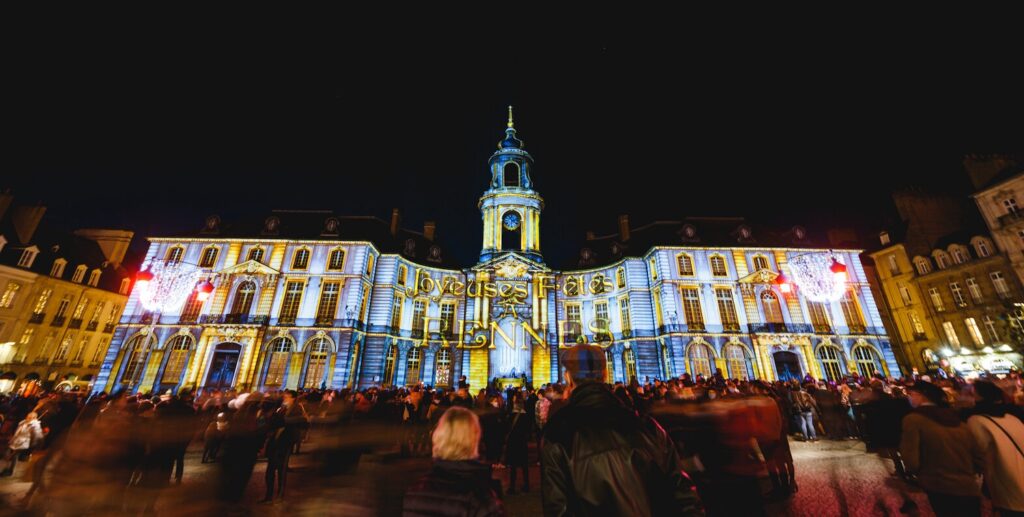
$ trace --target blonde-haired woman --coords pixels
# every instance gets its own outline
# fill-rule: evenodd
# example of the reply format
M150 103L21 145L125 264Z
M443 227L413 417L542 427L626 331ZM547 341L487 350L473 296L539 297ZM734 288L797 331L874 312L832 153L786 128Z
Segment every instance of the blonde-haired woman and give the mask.
M434 461L432 470L412 485L406 493L403 503L403 515L408 517L417 516L505 516L503 506L498 494L501 485L492 479L490 466L477 460L481 430L478 417L472 411L455 405L445 411L432 435L432 452Z

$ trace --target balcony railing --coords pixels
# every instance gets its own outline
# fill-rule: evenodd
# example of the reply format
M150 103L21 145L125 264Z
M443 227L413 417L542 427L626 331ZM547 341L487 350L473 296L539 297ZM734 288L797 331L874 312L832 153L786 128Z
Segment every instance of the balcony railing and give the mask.
M71 329L80 329L83 322L83 320L79 319L71 319L68 324L68 328Z
M867 329L865 325L859 324L850 324L849 327L849 332L852 334L865 334Z
M740 332L741 328L738 322L726 322L722 324L723 328L723 332Z
M96 321L90 321L86 326L86 331L92 331L96 330L98 326L98 322Z
M42 323L45 317L45 313L33 313L30 317L28 321L30 323Z
M106 333L112 333L117 324L114 323L106 323L104 327L103 332Z
M1000 226L1006 226L1024 220L1024 212L1017 211L1013 211L999 217L998 220Z
M813 323L812 325L814 333L821 334L831 334L832 330L830 325L826 323Z
M914 340L919 341L926 341L927 337L925 333L921 333L915 332L913 335Z
M51 326L58 327L62 325L63 325L66 320L66 316L55 316L51 322Z
M786 323L756 323L750 325L752 333L784 333L790 331Z

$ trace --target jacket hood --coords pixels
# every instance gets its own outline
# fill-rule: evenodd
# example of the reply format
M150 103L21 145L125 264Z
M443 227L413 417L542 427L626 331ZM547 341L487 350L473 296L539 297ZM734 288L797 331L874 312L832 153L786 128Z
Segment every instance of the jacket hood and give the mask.
M950 408L935 406L921 406L913 411L941 425L948 427L958 427L962 422L957 412Z

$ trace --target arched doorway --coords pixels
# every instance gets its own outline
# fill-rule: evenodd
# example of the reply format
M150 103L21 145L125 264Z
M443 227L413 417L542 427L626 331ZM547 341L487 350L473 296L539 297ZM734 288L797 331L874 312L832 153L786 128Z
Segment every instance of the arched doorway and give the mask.
M233 382L242 346L237 343L222 343L216 346L210 365L205 387L209 389L225 389L231 387Z
M783 381L796 380L801 380L803 376L799 358L796 353L785 351L778 351L773 354L774 362L778 379Z

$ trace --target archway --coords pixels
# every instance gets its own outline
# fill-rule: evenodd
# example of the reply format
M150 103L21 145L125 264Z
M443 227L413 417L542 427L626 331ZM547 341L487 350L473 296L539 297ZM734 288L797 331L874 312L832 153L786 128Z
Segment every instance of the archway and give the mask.
M225 389L231 387L233 382L242 346L237 343L222 343L216 346L210 365L205 387L209 389Z
M778 351L773 354L774 362L778 379L783 381L796 380L801 380L803 376L799 358L796 353L787 351Z

